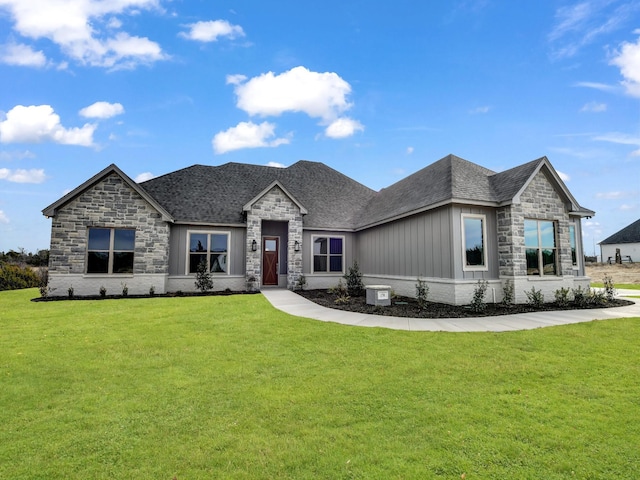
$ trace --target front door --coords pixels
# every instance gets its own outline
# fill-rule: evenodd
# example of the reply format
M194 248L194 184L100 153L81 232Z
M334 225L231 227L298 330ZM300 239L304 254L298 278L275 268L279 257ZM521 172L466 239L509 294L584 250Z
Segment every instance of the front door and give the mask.
M262 274L262 284L266 286L271 285L278 285L278 273L279 241L278 237L268 237L263 237Z

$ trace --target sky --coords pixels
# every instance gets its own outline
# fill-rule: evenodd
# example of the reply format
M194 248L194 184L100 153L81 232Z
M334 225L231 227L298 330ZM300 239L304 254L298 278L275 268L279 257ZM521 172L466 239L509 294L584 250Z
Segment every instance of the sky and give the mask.
M598 242L640 218L640 0L547 0L540 2L501 0L408 1L326 1L101 0L0 0L0 251L23 249L34 252L49 247L51 222L40 211L112 163L138 182L195 164L215 165L236 162L287 167L301 159L321 162L378 191L451 153L498 172L546 155L579 203L597 214L582 223L586 254L599 253Z

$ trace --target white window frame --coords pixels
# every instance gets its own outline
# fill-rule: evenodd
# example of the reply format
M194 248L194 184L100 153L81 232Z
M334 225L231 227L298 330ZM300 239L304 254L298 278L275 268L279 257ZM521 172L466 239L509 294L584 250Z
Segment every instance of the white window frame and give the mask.
M311 259L310 272L315 275L344 275L346 266L346 237L342 235L320 234L312 235L310 244L311 252ZM316 272L314 268L314 256L315 258L314 250L315 240L318 238L327 238L328 242L327 251L327 268L330 268L330 239L342 239L342 272L328 270Z
M579 254L578 241L578 235L577 226L575 222L569 222L569 252L572 259L572 270L579 270L580 266L580 259L581 255ZM576 259L576 263L573 263L573 258L571 250L571 230L573 230L573 238L575 245Z
M118 227L94 226L87 228L85 262L85 275L98 275L121 276L132 276L135 268L135 256L136 229L129 227ZM109 230L109 250L91 249L89 247L89 233L91 229ZM88 272L89 262L89 254L92 252L104 252L108 253L108 265L107 272ZM115 250L115 230L124 230L133 231L134 235L134 248L131 250ZM131 272L119 273L114 273L113 270L115 254L120 252L133 253L133 258L131 268Z
M211 275L220 276L226 276L230 275L231 269L231 254L230 250L231 236L231 231L211 230L187 230L186 241L185 275L190 276L195 276L196 272L189 272L190 263L190 259L192 252L190 251L191 237L192 234L198 234L207 235L207 268L210 269L209 261L209 257L212 252L210 250L210 235L214 234L217 235L226 235L227 241L226 249L227 261L227 272L210 272Z
M485 214L481 214L461 213L461 220L462 244L461 246L463 271L488 271L489 269L488 265L487 238L486 226L487 222ZM483 261L483 265L467 265L466 248L466 239L465 218L478 219L482 220Z

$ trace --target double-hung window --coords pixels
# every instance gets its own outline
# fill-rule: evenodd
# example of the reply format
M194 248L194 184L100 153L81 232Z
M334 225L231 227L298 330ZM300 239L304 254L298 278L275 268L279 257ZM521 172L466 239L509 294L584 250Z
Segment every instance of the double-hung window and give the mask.
M542 220L524 220L525 246L527 269L527 275L557 275L557 255L555 222Z
M486 219L485 215L471 214L462 214L463 253L464 263L463 270L487 270L486 247Z
M189 232L189 240L188 273L192 274L197 272L199 264L203 262L210 273L228 273L228 243L229 237L228 233Z
M111 274L128 274L133 273L135 242L135 229L108 228L88 228L87 266L86 272L92 274L96 273Z
M343 237L318 236L313 238L313 273L343 273L344 239Z

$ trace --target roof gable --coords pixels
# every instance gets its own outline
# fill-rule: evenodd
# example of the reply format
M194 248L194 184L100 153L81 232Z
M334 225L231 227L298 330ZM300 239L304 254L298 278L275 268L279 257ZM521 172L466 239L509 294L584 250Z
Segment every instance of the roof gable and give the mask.
M286 187L285 189L277 179L264 189L243 206L243 211L247 211L251 210L252 206L266 195L270 191L275 187L279 188L300 210L301 215L305 215L309 212L287 191Z
M155 209L161 214L163 220L173 222L172 216L150 195L138 184L129 177L113 163L73 190L41 211L47 217L55 217L58 210L95 185L107 177L112 174L116 174L133 190L137 193Z
M636 243L640 243L640 219L639 219L620 230L599 243L600 245L607 244Z

